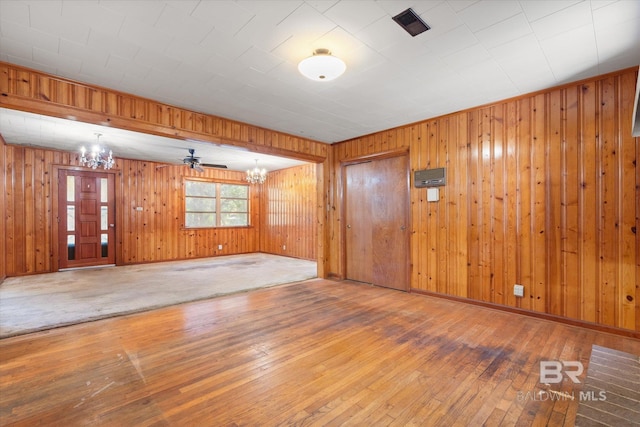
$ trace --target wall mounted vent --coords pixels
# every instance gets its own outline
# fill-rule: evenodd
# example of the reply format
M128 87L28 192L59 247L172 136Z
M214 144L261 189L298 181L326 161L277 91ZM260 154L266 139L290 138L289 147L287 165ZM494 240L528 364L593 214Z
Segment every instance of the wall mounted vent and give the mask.
M435 168L433 169L429 169L417 171L414 172L414 185L416 188L435 187L444 186L446 183L446 175L445 168Z
M410 8L391 18L397 23L404 29L413 37L417 36L417 35L430 29L430 27Z

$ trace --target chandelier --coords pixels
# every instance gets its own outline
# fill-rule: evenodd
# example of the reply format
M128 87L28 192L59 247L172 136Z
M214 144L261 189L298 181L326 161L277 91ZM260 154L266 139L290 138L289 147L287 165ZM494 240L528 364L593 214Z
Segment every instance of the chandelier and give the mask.
M257 164L259 160L255 159L256 165L254 169L250 169L246 171L246 175L245 180L251 184L261 184L265 182L267 175L267 171L263 168L264 169L259 169Z
M93 146L91 152L87 153L87 151L84 146L81 149L81 154L80 163L82 166L86 166L96 170L98 167L102 167L105 169L111 169L115 163L113 159L111 150L110 149L107 157L105 148L101 148L99 144L99 139L102 134L96 133L97 141L96 145Z

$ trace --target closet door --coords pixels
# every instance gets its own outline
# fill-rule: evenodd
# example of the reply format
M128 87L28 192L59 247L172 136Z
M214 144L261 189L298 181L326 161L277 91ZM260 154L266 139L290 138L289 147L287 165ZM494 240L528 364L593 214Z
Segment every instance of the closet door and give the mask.
M409 290L409 232L408 228L409 202L408 156L404 155L352 164L345 166L345 249L346 275L347 279L403 290Z

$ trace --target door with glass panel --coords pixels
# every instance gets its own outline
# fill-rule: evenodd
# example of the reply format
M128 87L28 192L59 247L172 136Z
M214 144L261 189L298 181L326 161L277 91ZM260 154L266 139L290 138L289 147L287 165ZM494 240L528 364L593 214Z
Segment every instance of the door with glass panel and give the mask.
M59 268L62 269L115 264L115 220L114 175L109 173L69 170L59 170L58 219Z

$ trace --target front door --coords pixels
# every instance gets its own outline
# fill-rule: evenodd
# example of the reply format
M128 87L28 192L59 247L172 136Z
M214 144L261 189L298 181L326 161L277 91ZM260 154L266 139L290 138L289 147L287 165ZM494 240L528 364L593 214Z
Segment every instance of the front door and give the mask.
M58 218L59 269L109 265L115 263L115 218L114 175L109 173L69 170L59 170Z
M346 224L345 235L346 275L347 279L403 290L409 290L409 233L407 229L409 205L408 172L408 160L406 155L399 156L353 164L345 166L345 214Z

